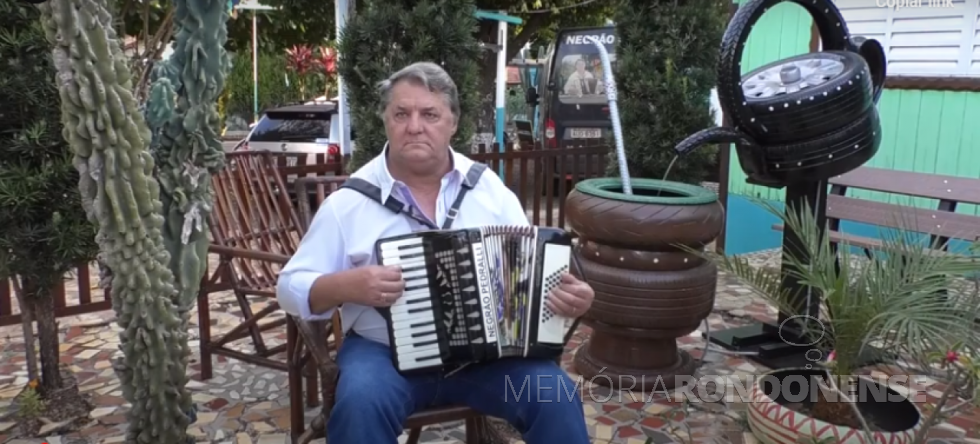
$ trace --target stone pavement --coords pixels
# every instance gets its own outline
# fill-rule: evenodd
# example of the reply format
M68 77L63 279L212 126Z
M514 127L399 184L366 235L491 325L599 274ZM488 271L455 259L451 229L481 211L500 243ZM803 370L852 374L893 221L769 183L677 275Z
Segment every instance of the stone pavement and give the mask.
M694 400L685 403L679 392L632 393L614 391L584 380L584 414L594 442L610 444L721 443L751 444L757 442L745 429L745 404ZM195 362L191 365L194 376L189 385L199 409L198 420L189 431L199 442L247 444L279 444L288 442L289 420L286 374L219 357L215 357L214 378L204 382L197 381L196 312L192 334ZM122 442L128 406L123 397L109 360L117 351L119 328L112 323L112 311L62 318L62 362L70 366L78 379L82 390L91 395L96 406L89 424L79 431L40 440L11 440L12 420L0 419L0 442L66 444ZM724 275L720 277L714 313L708 319L712 332L756 320L772 319L776 312L756 297L747 287ZM20 326L0 327L0 418L10 411L11 400L27 383ZM707 349L699 331L679 340L683 349L704 361L696 376L713 375L741 378L762 373L766 370L737 355L714 348ZM980 442L980 413L973 410L955 415L935 431L934 436L953 442ZM239 322L237 305L230 294L211 299L212 321L215 332L227 331ZM462 443L464 435L460 423L425 429L421 440L427 443ZM590 332L583 327L569 345L564 362L570 374L579 378L570 364L572 353ZM753 264L773 266L779 260L773 251L752 254ZM942 386L933 379L924 383L930 398L936 399ZM285 340L283 331L276 339ZM316 412L310 408L308 417Z

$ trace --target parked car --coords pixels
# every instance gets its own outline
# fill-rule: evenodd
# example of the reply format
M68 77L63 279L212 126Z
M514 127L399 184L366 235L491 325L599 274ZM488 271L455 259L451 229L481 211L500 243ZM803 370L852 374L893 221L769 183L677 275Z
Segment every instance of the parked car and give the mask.
M288 153L327 154L331 160L337 160L346 153L341 152L339 116L334 102L325 101L308 104L300 104L278 107L265 111L262 116L252 127L248 135L235 147L235 151L244 150L259 150Z
M298 164L312 165L318 163L317 155L323 155L323 161L341 163L344 156L350 153L342 152L340 145L340 133L339 116L335 102L319 100L311 103L289 105L273 108L265 111L262 116L252 127L248 135L234 147L234 152L242 150L297 154L308 154L305 159L299 156L290 159L289 166ZM295 191L292 185L298 177L294 173L285 177L291 196Z

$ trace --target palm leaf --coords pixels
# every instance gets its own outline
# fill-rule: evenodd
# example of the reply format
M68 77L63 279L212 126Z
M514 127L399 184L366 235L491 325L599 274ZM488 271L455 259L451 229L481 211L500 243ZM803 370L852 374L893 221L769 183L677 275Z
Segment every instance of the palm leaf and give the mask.
M817 221L809 207L780 209L768 202L757 199L758 204L782 220L785 230L794 232L798 239L783 249L783 268L780 272L753 267L743 258L679 247L702 256L717 265L719 269L741 280L781 311L791 316L807 315L806 305L799 302L806 294L789 291L782 281L799 283L803 289L812 288L812 296L822 295L821 331L803 331L813 337L822 336L836 349L839 372L853 371L859 353L873 343L891 350L900 350L911 359L921 359L937 350L943 350L966 341L968 348L975 349L980 338L975 321L980 315L980 298L976 292L951 292L948 296L939 294L949 288L955 279L965 277L980 270L976 252L961 254L941 254L936 251L943 245L929 245L917 240L923 230L916 230L903 220L896 223L901 229L881 235L881 250L863 264L853 258L851 245L842 240L835 249L826 230L818 229Z

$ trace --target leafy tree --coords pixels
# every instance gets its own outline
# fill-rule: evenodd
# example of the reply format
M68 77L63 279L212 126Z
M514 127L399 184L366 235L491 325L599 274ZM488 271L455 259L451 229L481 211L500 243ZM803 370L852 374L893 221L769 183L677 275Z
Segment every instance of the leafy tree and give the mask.
M457 132L452 142L453 147L468 149L474 130L474 114L478 102L477 93L479 78L479 49L473 30L476 25L474 0L446 0L396 1L386 0L369 3L351 19L339 41L338 50L341 55L337 70L347 81L352 120L352 129L358 133L357 148L352 155L351 170L356 169L380 153L386 140L383 122L379 114L380 102L376 89L377 84L399 69L416 62L429 61L442 65L456 83L461 101L461 114ZM378 41L378 35L385 35L384 43Z
M297 44L321 44L330 39L335 33L334 2L321 0L262 0L261 3L279 9L270 11L258 11L259 44L260 50L279 51ZM172 0L114 0L109 2L112 7L118 32L138 38L142 41L153 40L154 35L169 41L175 37L171 29L174 17L174 4ZM252 11L238 10L233 19L228 21L229 36L225 46L228 51L251 51L252 33Z
M614 71L618 92L618 103L629 172L632 177L662 178L674 155L672 148L691 133L715 125L713 114L709 106L710 92L716 82L715 66L721 37L727 24L727 3L719 0L690 0L683 2L656 0L620 0L615 15L617 38L617 66ZM705 147L674 163L669 179L697 184L707 178L717 149ZM618 163L613 161L609 163L611 174L618 175Z
M55 85L55 70L40 19L41 15L36 6L13 0L0 0L0 81L0 183L0 262L0 281L19 278L22 290L22 313L37 320L40 351L40 391L42 396L50 395L70 384L63 380L59 368L59 340L55 315L54 289L61 284L66 274L80 264L87 264L96 257L95 226L86 219L78 190L79 174L73 164L73 155L62 135L59 91ZM27 352L33 355L33 346Z

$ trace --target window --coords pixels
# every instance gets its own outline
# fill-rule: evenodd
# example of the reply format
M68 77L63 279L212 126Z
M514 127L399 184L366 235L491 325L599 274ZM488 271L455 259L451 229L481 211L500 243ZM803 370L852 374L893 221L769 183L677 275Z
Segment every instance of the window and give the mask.
M886 50L889 76L958 77L980 77L980 0L835 0L845 19L852 34L878 40Z
M306 142L311 143L320 139L328 139L330 134L330 121L324 119L322 115L311 118L306 118L298 115L296 119L274 119L264 116L258 123L252 132L250 140L254 142L278 142L283 141Z
M559 89L558 99L564 104L587 105L604 105L608 103L605 87L602 62L598 52L584 54L569 54L561 58L560 64L557 68L556 85ZM615 70L616 58L614 53L609 54L610 63Z

